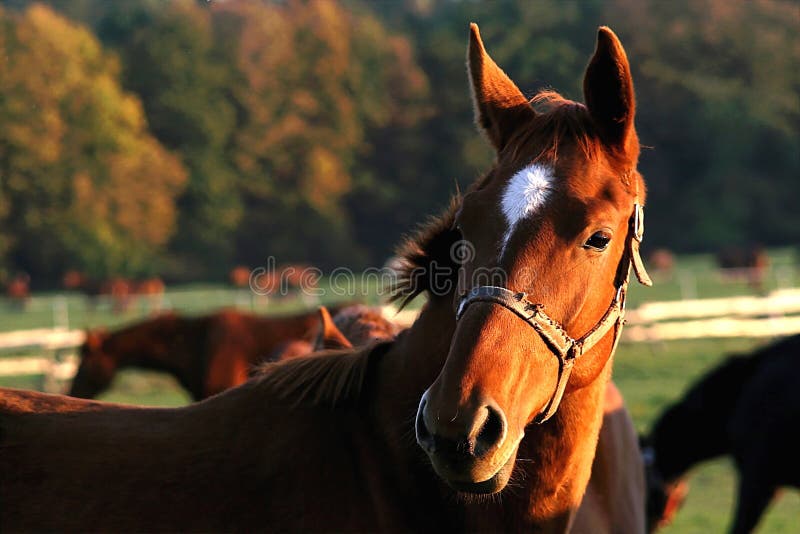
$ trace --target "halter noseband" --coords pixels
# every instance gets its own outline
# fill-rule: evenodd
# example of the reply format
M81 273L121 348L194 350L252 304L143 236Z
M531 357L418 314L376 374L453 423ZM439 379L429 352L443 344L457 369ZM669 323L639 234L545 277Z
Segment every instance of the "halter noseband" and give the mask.
M554 393L542 412L535 417L534 422L540 424L548 420L557 410L562 398L576 359L595 345L613 328L615 329L611 354L615 350L624 322L624 305L630 271L632 267L639 282L648 287L652 284L640 256L639 247L643 238L644 224L643 208L636 200L630 220L625 249L618 268L615 282L616 290L613 300L600 320L586 333L578 339L571 338L560 323L547 315L544 310L544 305L531 302L525 293L515 293L505 288L496 286L476 286L460 298L456 314L457 321L462 317L468 307L474 302L486 302L500 305L509 310L526 322L539 334L559 361L558 379Z

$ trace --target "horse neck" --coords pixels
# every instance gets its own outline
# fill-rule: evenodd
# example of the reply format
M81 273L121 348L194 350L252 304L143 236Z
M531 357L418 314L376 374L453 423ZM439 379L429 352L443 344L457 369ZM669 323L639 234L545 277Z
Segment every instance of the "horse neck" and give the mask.
M412 421L422 394L435 380L444 365L455 330L455 316L452 306L452 299L447 296L442 296L429 301L423 309L414 324L394 344L392 348L382 359L379 377L382 408L391 411L400 410L403 416L409 416L409 409L413 410L408 420Z
M202 342L197 320L174 318L154 319L174 322L168 326L152 329L152 325L135 327L112 334L110 349L106 352L115 359L118 368L134 367L170 373L186 386L191 380L192 360L196 356L194 347L198 347Z
M667 410L661 417L651 438L655 464L660 476L666 481L673 481L683 476L694 465L723 455L729 452L730 448L727 429L736 401L738 389L734 390L717 392L728 400L725 407L721 410L690 408L685 399Z
M493 530L501 523L509 530L533 530L541 532L564 532L580 502L589 478L597 438L602 420L604 391L609 378L612 358L608 358L607 364L594 382L565 396L556 415L546 425L530 425L520 445L519 456L516 472L520 481L512 483L518 487L504 493L502 501L461 508L469 530ZM394 447L394 465L411 466L417 477L424 476L438 488L432 493L447 501L448 490L433 475L414 439L413 420L422 394L435 380L444 365L455 329L455 321L451 299L441 298L430 302L422 312L416 322L382 359L378 376L376 417L384 427L385 438L390 447ZM386 426L387 421L398 422L393 426Z
M320 325L319 315L315 311L299 315L283 317L255 317L252 327L248 329L257 349L253 354L258 356L256 363L262 360L265 353L269 353L282 342L308 338L315 328Z
M414 420L422 394L435 380L444 365L455 328L455 320L451 297L441 296L429 300L412 326L399 336L387 353L382 356L371 381L370 390L375 393L372 402L372 415L392 465L412 467L412 471L424 473L427 482L435 481L429 464L425 464L424 454L415 441ZM414 479L414 475L404 472L399 476Z
M504 531L528 531L546 533L559 533L568 531L572 520L582 500L590 475L603 414L603 395L610 376L611 363L611 358L594 382L565 395L555 415L543 425L528 424L518 450L516 467L508 488L503 494L502 500L470 510L467 519L470 530L485 531L498 530L497 525L502 523Z
M773 348L769 347L751 356L744 357L740 356L730 358L709 373L691 388L683 398L664 412L654 426L651 438L656 467L663 478L670 481L680 477L696 464L729 453L731 449L729 430L731 421L737 409L739 398L747 384L758 371L765 356Z

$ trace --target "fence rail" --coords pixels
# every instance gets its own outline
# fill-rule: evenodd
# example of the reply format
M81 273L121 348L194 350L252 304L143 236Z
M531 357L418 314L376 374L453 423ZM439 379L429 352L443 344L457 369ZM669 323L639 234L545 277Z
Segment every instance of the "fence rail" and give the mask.
M764 297L737 297L710 299L700 299L645 303L626 314L627 326L623 333L623 339L632 342L647 342L697 338L770 337L800 333L800 289L780 289L772 292ZM85 331L62 328L50 328L0 333L0 356L0 376L45 375L49 382L71 379L76 368L76 357L64 356L63 352L74 351L85 339ZM381 309L386 317L404 327L410 326L417 318L418 310L398 310L390 305ZM37 353L32 356L18 356L23 351Z

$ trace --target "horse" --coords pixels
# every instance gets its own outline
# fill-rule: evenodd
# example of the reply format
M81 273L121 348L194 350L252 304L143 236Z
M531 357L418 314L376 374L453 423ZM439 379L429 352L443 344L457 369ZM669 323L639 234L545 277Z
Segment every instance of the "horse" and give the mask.
M240 289L249 287L250 282L251 270L249 267L240 265L241 266L236 266L229 271L229 281L232 286Z
M86 295L89 308L93 310L99 304L101 297L107 297L110 301L111 308L114 313L124 313L130 309L135 291L135 283L121 276L115 276L104 280L96 279L76 270L69 270L62 276L62 287L67 290L80 290Z
M152 312L157 312L163 307L164 295L166 287L163 281L158 277L151 277L133 282L133 292L138 296L145 299L148 309Z
M577 512L571 530L573 534L630 533L645 532L646 487L644 464L637 434L631 417L626 408L621 394L613 382L609 381L604 396L603 419L588 486ZM342 349L365 344L373 340L388 340L397 336L397 327L383 316L380 311L363 306L353 306L342 310L332 318L324 307L320 308L321 329L313 349L319 351L327 349Z
M732 455L739 475L736 510L730 531L737 534L751 532L779 488L785 486L800 487L800 435L796 430L800 421L800 364L800 335L795 335L759 349L748 355L730 357L696 381L682 398L670 407L658 418L645 442L649 446L647 453L661 479L662 489L673 511L683 495L674 496L686 486L680 483L692 467L704 461L725 455ZM652 507L649 520L653 529L665 520L662 510Z
M259 316L230 309L223 309L212 314L196 317L183 317L173 313L163 314L109 333L104 330L89 330L80 351L81 360L69 392L70 397L93 398L109 387L117 371L122 368L135 367L162 371L172 374L195 400L203 399L246 381L255 365L272 356L274 351L285 342L311 340L319 324L317 313L312 311L288 316Z
M5 289L5 293L8 299L13 303L15 307L21 310L26 309L30 301L30 285L31 279L29 274L22 272L17 274L7 282Z
M394 295L402 303L424 292L429 299L414 324L391 341L275 363L244 384L188 407L168 409L126 407L6 389L0 399L0 517L8 530L166 530L373 531L496 530L567 532L587 486L602 417L602 403L622 319L630 269L642 283L649 282L638 251L643 231L644 180L636 170L639 147L634 127L635 103L629 64L619 39L606 27L599 28L596 48L584 75L585 106L546 91L530 102L487 54L476 25L472 24L468 47L468 68L478 124L497 154L493 167L447 210L400 247L404 263ZM485 285L486 275L496 278L495 285Z
M346 349L360 346L364 346L373 341L388 341L394 339L400 331L399 327L384 316L380 308L372 308L362 305L354 305L340 309L332 316L324 306L319 308L321 328L313 349L317 351L329 349Z
M674 255L669 249L663 248L657 248L650 253L648 257L648 264L651 272L655 271L653 274L665 280L668 280L672 278L675 268L675 259Z
M324 306L318 307L319 329L314 339L290 339L278 346L264 362L280 361L303 356L316 352L334 349L349 349L355 346L363 346L372 341L387 341L393 339L400 330L396 325L384 317L380 309L376 309L361 305L351 305L334 310L336 315L332 317L328 309Z
M715 258L721 274L724 280L733 281L744 280L755 290L763 290L766 276L770 263L769 255L764 247L759 244L751 244L744 246L730 246L716 251Z

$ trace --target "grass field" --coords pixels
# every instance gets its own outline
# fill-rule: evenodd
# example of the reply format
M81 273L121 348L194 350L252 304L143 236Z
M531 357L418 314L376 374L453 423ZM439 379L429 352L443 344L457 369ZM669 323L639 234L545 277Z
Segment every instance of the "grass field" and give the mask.
M646 431L661 411L680 396L689 384L728 354L747 351L769 340L716 339L708 340L674 341L667 343L621 343L616 357L614 378L622 391L639 431ZM735 472L729 460L722 459L699 466L691 474L689 495L674 524L663 531L667 534L710 534L726 531L734 500ZM0 331L49 326L67 323L69 327L110 326L135 320L149 312L143 303L123 315L112 315L107 308L89 310L80 295L42 295L35 297L25 313L0 304ZM742 282L723 282L711 267L711 258L706 255L682 259L671 279L656 280L657 286L647 290L634 283L629 301L632 308L642 301L725 296L736 294L752 294L754 290ZM303 305L302 301L264 301L253 298L246 292L237 292L210 286L191 286L168 292L166 304L182 311L196 313L222 306L234 306L261 312L280 313L294 310ZM155 373L139 371L124 371L115 381L112 389L100 398L109 401L174 407L189 402L189 398L171 378ZM762 521L758 533L800 534L800 491L786 489L774 503ZM773 257L774 268L766 281L766 289L799 285L792 251L778 251ZM0 377L0 386L40 389L42 381L40 377ZM377 302L374 287L365 292L368 301ZM329 300L344 300L340 296Z

